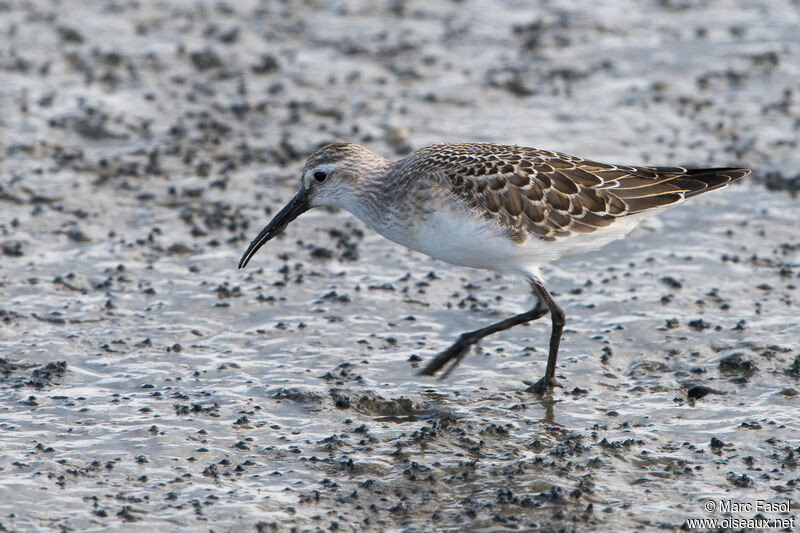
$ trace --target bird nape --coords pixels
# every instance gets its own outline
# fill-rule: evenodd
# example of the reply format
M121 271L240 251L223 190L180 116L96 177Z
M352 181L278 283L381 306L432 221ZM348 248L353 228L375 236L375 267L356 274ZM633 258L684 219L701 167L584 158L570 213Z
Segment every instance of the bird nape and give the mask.
M440 377L445 378L461 362L468 350L486 336L535 320L549 313L552 321L548 358L544 376L526 391L543 394L552 389L565 314L543 283L538 267L568 255L590 251L628 234L643 219L694 196L724 187L750 173L746 168L700 168L609 165L561 153L524 147L478 143L429 145L394 163L358 145L338 142L322 146L312 153L304 166L299 192L264 228L250 244L238 264L243 269L258 250L306 210L324 205L345 209L390 240L448 263L520 276L531 286L538 303L530 310L459 336L455 343L435 357L419 373L432 376L449 364Z

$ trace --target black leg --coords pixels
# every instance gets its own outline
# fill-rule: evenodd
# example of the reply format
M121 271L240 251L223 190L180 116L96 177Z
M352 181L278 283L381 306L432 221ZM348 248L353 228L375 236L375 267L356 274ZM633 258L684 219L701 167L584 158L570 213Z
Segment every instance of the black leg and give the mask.
M552 320L552 327L549 350L549 353L545 376L526 390L532 392L541 395L547 392L554 383L554 378L559 346L565 322L565 313L553 298L542 282L542 281L536 278L532 278L531 283L535 290L540 301L544 301L549 309Z
M541 292L536 284L538 280L529 281L537 295L537 304L533 309L477 330L463 333L453 345L436 356L424 369L419 372L420 375L433 375L452 360L452 364L439 379L444 379L460 362L466 354L470 347L477 343L483 338L494 333L540 318L554 308L541 296ZM562 317L561 321L563 326L563 314L556 304L556 308L560 312ZM552 303L552 298L545 289L545 293ZM558 339L556 345L556 352L558 347ZM553 359L553 368L555 365L555 359ZM551 355L552 353L552 340L551 342ZM551 367L548 362L548 369Z

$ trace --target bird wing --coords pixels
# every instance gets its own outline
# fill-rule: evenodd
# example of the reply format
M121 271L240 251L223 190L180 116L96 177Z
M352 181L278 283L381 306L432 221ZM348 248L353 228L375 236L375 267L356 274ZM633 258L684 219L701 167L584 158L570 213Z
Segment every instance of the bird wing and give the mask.
M637 167L605 164L560 153L523 147L488 144L441 144L424 148L421 155L438 170L453 193L463 199L467 205L508 229L510 238L523 243L529 234L545 240L552 240L578 233L591 233L610 225L620 217L670 205L704 192L720 188L748 174L749 169L737 168L688 169L681 167Z

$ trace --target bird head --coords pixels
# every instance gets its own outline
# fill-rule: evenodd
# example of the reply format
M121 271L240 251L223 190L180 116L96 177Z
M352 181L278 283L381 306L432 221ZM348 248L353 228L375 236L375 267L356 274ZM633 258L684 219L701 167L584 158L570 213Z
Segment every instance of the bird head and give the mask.
M256 252L266 243L285 229L288 224L309 209L322 206L339 207L352 212L357 209L359 190L364 187L363 181L383 172L389 167L389 161L358 145L339 142L325 145L313 152L307 160L302 172L300 189L292 199L262 230L250 244L239 262L239 268L244 268Z

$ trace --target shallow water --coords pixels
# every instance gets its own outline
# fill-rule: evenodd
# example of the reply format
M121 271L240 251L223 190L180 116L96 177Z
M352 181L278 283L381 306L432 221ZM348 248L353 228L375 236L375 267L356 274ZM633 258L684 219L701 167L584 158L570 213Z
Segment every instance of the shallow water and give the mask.
M623 7L609 1L587 13L556 0L537 8L511 1L502 11L474 1L453 5L398 2L386 10L357 2L306 6L267 3L142 5L101 2L59 7L10 2L0 16L4 77L0 232L0 530L318 530L446 531L679 529L688 518L721 517L702 508L708 500L797 500L800 355L797 290L800 279L800 199L762 186L791 188L797 167L797 106L792 99L797 67L796 10L788 3L692 6L668 2ZM548 319L487 338L445 382L416 376L416 369L462 332L529 308L533 298L519 281L439 263L377 237L348 214L318 210L305 214L239 272L238 257L263 223L292 195L305 154L315 143L338 137L361 142L386 155L444 139L519 142L615 162L751 164L753 178L668 211L601 251L567 259L545 270L547 283L568 315L557 374L561 387L544 401L522 391L545 371Z

